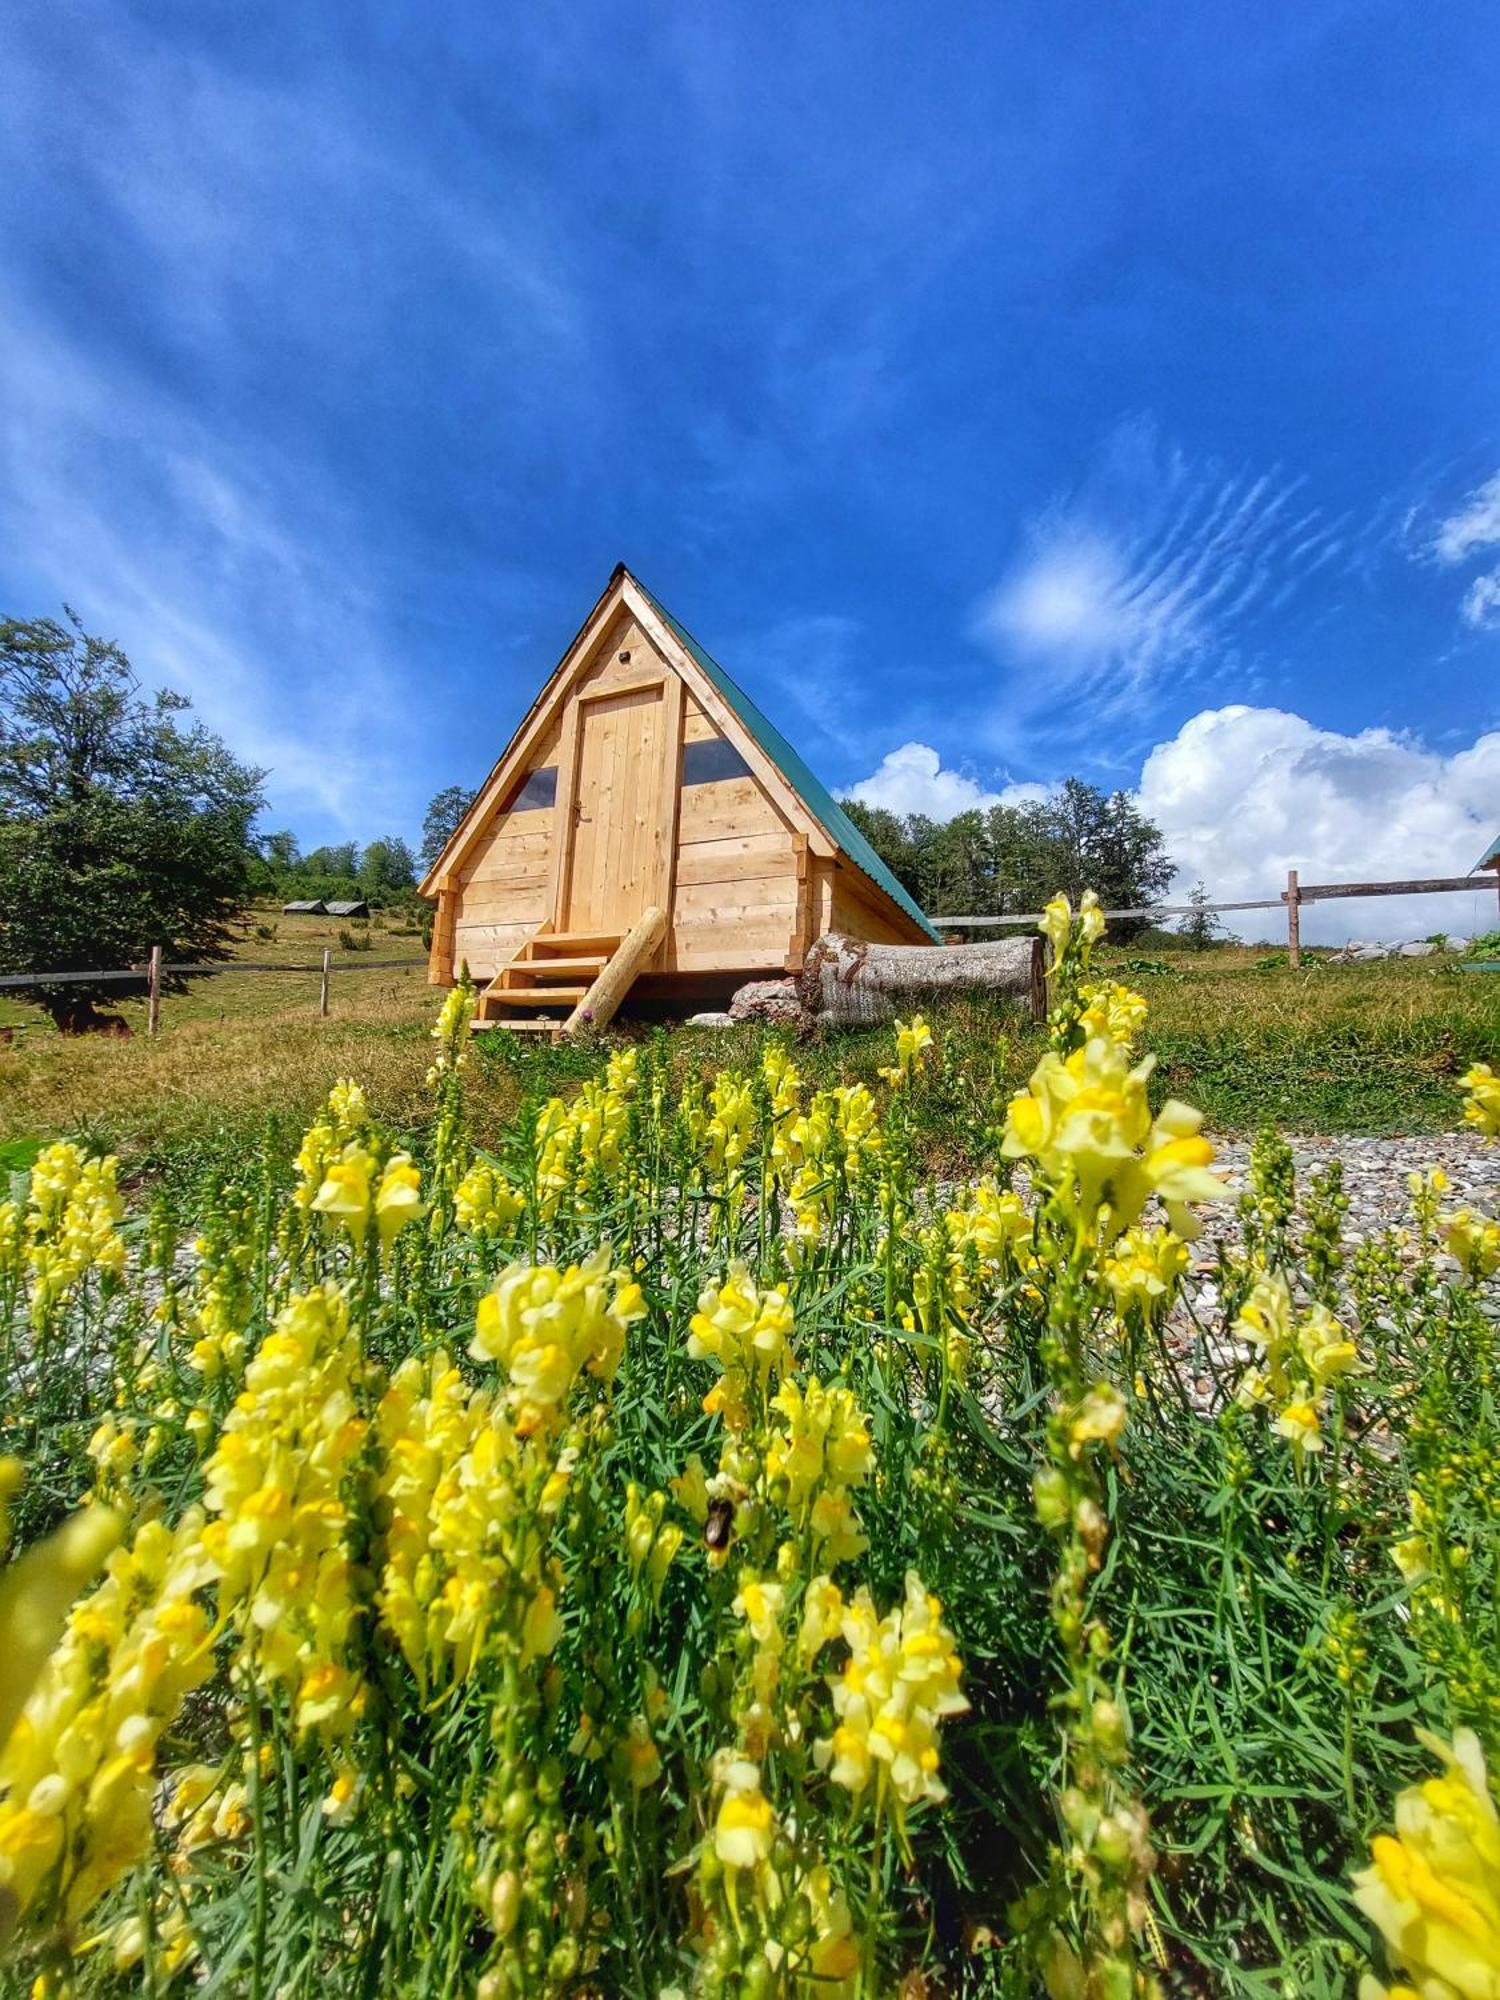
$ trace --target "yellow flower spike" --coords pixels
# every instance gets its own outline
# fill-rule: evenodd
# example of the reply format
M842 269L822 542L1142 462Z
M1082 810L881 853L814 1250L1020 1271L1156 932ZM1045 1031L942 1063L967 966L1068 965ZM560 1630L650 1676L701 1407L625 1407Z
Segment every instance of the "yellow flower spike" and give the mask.
M1148 1005L1143 996L1117 982L1103 982L1081 987L1079 998L1085 1003L1078 1024L1086 1039L1101 1036L1128 1048L1139 1036L1148 1015Z
M895 1089L924 1067L927 1054L933 1046L933 1031L919 1012L909 1022L895 1021L897 1062L894 1066L880 1068L879 1075Z
M95 1577L120 1536L120 1518L108 1509L93 1506L69 1519L44 1540L32 1546L0 1573L0 1753L4 1749L14 1726L63 1629L68 1610L81 1590ZM2 1462L11 1481L20 1470L17 1460Z
M1467 1729L1456 1732L1451 1748L1423 1731L1420 1739L1445 1765L1444 1774L1403 1791L1396 1800L1396 1835L1378 1835L1372 1844L1372 1866L1355 1876L1354 1901L1382 1935L1393 1960L1414 1980L1417 1990L1435 2000L1493 2000L1500 1991L1500 1823L1477 1737Z
M1500 1139L1500 1078L1488 1063L1477 1063L1460 1080L1466 1093L1463 1106L1464 1120L1472 1126L1487 1140Z
M1073 913L1069 898L1064 894L1057 894L1047 903L1038 928L1052 946L1052 959L1047 971L1052 971L1059 962L1071 934Z
M1500 1222L1476 1216L1471 1210L1462 1209L1444 1219L1444 1245L1471 1281L1487 1278L1500 1269Z
M860 1797L880 1771L901 1813L923 1800L939 1802L948 1795L939 1777L938 1729L943 1721L970 1706L959 1685L962 1669L951 1634L941 1621L941 1606L913 1571L907 1573L904 1603L881 1619L864 1587L845 1607L840 1629L850 1653L841 1672L828 1681L837 1723L832 1736L814 1744L815 1761L834 1783Z
M611 1268L610 1250L606 1244L585 1263L561 1270L549 1265L512 1264L503 1271L477 1308L475 1336L469 1350L475 1359L497 1361L509 1378L508 1400L520 1435L527 1436L560 1423L563 1405L579 1375L585 1372L604 1382L612 1380L622 1358L628 1327L647 1311L638 1284Z
M1146 1228L1136 1225L1120 1236L1104 1266L1104 1277L1122 1317L1137 1311L1148 1325L1157 1323L1169 1308L1191 1260L1186 1244L1166 1228Z

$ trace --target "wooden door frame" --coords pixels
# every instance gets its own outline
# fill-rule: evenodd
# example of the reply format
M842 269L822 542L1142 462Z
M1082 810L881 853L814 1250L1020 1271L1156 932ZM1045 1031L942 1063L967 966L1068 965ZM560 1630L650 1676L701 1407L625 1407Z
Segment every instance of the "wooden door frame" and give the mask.
M651 691L660 696L663 750L658 766L654 821L663 840L657 867L657 901L670 914L671 884L674 876L677 815L676 763L679 756L683 708L681 680L665 663L660 670L575 689L566 707L560 744L555 812L556 837L553 848L549 901L554 931L566 932L566 908L571 892L576 830L575 800L583 741L583 705Z

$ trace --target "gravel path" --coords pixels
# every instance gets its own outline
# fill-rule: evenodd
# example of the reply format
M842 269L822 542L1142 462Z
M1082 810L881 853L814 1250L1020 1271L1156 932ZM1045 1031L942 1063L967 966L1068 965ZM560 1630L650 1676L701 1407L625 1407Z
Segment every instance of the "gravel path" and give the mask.
M1493 1214L1500 1205L1500 1146L1487 1146L1475 1135L1459 1133L1433 1136L1378 1138L1337 1136L1291 1138L1299 1190L1305 1189L1312 1173L1336 1157L1344 1164L1344 1190L1350 1201L1343 1232L1345 1242L1354 1243L1409 1216L1408 1174L1436 1165L1445 1169L1451 1184L1443 1206L1454 1209L1470 1206ZM1206 1227L1197 1247L1196 1265L1211 1264L1215 1239L1238 1245L1239 1231L1231 1201L1214 1210L1201 1211ZM1248 1141L1217 1141L1216 1168L1236 1196L1245 1185L1251 1149Z

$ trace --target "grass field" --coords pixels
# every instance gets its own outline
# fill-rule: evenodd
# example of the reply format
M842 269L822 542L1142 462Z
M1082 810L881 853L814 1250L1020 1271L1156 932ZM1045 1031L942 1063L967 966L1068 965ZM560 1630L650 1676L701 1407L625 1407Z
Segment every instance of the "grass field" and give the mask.
M337 921L260 913L236 955L250 963L317 964L326 945L334 951L331 1018L318 1018L318 973L219 974L163 999L161 1036L145 1039L143 1001L119 1003L133 1037L63 1039L36 1008L11 999L0 1004L0 1023L20 1030L0 1054L0 1148L79 1133L120 1152L127 1170L191 1175L255 1140L268 1120L299 1131L339 1074L361 1075L380 1114L405 1125L422 1120L432 998L419 937L373 927L370 953L341 949ZM1182 1096L1202 1107L1213 1129L1247 1133L1267 1118L1296 1131L1364 1133L1442 1131L1456 1124L1455 1077L1500 1049L1500 977L1460 973L1450 957L1334 967L1313 959L1298 973L1259 949L1233 946L1196 953L1103 952L1100 963L1140 988L1151 1004L1158 1093ZM1006 1096L1027 1078L1041 1045L1040 1032L1009 1008L963 1001L943 1010L944 1079L926 1100L920 1143L934 1170L962 1170L982 1159ZM582 1051L522 1045L502 1034L483 1037L473 1079L474 1119L481 1139L503 1130L524 1097L569 1089L588 1067ZM806 1070L819 1081L872 1080L888 1052L883 1034L830 1035L805 1051ZM679 1077L753 1059L760 1037L749 1029L675 1036L671 1058ZM409 959L410 970L364 970L368 961ZM622 1037L648 1032L622 1023Z

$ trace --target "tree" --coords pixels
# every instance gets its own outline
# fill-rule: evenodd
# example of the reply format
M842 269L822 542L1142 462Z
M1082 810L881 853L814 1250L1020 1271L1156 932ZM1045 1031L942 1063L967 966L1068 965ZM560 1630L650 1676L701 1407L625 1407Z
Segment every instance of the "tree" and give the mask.
M393 891L410 889L415 883L415 859L408 844L396 835L372 841L365 849L361 858L358 880L368 895L377 896Z
M473 803L477 792L459 785L450 785L437 793L430 802L423 822L420 861L424 868L431 868Z
M262 836L259 843L261 853L274 868L288 872L294 871L299 863L299 845L295 833L289 830L280 830Z
M845 800L844 810L930 916L999 916L1040 910L1053 893L1062 889L1076 901L1085 888L1093 888L1107 907L1140 907L1164 892L1174 872L1159 829L1143 816L1133 798L1120 790L1109 796L1082 781L1072 778L1047 799L966 812L945 823L917 815L905 817ZM1129 936L1142 927L1143 919L1114 925L1116 935Z
M1218 917L1209 906L1209 897L1205 885L1199 879L1187 896L1191 909L1178 925L1178 935L1191 950L1204 950L1214 944L1223 933L1224 928Z
M165 690L146 699L120 647L86 633L70 609L67 622L0 620L0 965L16 970L83 970L137 963L157 944L169 958L222 956L246 896L251 858L250 827L260 806L262 773L238 762L217 735L179 721L191 705ZM63 1029L98 1026L97 1001L120 995L120 985L82 982L36 989L39 1000Z
M306 854L298 865L298 874L308 877L325 877L351 884L355 883L359 873L361 856L358 844L353 841L319 847Z

